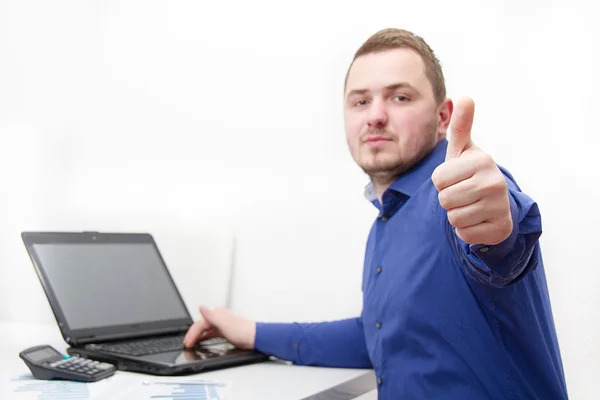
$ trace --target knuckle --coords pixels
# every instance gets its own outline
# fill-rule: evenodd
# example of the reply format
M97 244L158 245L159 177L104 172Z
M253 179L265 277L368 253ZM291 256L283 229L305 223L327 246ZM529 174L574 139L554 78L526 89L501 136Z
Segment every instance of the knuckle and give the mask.
M505 179L501 172L498 169L494 175L494 178L491 180L492 186L498 190L503 190L507 189L507 184Z
M485 242L491 245L496 245L500 243L504 240L505 236L504 235L501 231L495 231L495 233L489 237L491 238Z
M438 166L434 171L432 175L432 180L435 187L439 190L443 190L447 185L448 175L448 171L452 171L451 167L452 163L450 161L454 161L452 160L448 161Z
M461 220L462 219L458 211L454 210L453 211L449 211L447 215L449 223L453 226L458 227L460 226Z
M443 209L449 209L450 207L450 196L447 190L442 190L438 195L438 200Z
M435 187L439 190L441 183L441 173L439 167L435 169L432 175L432 181Z
M504 219L503 220L500 226L501 226L500 230L507 236L512 232L513 226L512 219L509 215L509 217Z
M492 157L488 154L484 152L479 152L476 157L475 164L477 165L478 169L486 169L492 167L490 166L495 166L495 162Z
M499 176L495 174L489 179L485 181L480 190L482 195L503 195L507 188L506 182L504 178L500 172Z
M490 154L486 153L482 153L482 163L487 166L495 166L495 162L493 158Z
M475 238L471 231L458 228L457 227L457 232L462 239L464 241L470 244L476 244Z

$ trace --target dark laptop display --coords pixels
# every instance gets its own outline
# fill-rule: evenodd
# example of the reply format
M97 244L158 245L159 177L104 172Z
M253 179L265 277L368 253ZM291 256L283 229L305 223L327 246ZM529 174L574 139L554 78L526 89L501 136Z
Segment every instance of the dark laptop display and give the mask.
M226 341L215 339L204 342L194 349L183 349L183 336L193 322L153 239L150 234L38 232L23 232L22 237L48 299L64 339L71 347L67 352L114 363L121 369L165 375L203 371L262 361L268 357L259 353L237 349Z

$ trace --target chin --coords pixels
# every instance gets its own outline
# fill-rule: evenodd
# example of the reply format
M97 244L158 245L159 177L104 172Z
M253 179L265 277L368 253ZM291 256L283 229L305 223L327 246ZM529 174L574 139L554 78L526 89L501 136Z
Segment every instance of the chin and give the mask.
M377 171L393 170L406 163L396 154L393 155L391 154L380 153L375 155L371 155L367 158L363 164L363 168L371 169Z
M396 178L403 173L406 169L406 164L398 160L385 160L388 162L381 161L375 162L364 163L360 165L364 172L371 177L371 179L375 178L380 179L391 180Z

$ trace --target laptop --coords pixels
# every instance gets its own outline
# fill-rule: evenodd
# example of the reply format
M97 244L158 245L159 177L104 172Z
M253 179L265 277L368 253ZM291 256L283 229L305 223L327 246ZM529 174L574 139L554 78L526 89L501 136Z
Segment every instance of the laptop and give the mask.
M23 232L21 236L42 285L63 338L69 346L67 353L114 364L118 369L157 375L180 375L243 365L265 361L269 356L255 351L239 349L224 339L214 338L201 342L193 349L185 349L182 343L185 334L193 321L152 236L146 233L50 232Z

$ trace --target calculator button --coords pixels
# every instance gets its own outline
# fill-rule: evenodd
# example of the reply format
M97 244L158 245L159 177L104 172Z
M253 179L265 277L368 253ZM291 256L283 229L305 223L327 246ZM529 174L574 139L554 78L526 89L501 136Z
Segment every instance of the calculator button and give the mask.
M108 369L112 367L112 365L107 363L101 363L96 367L99 369L104 370Z

